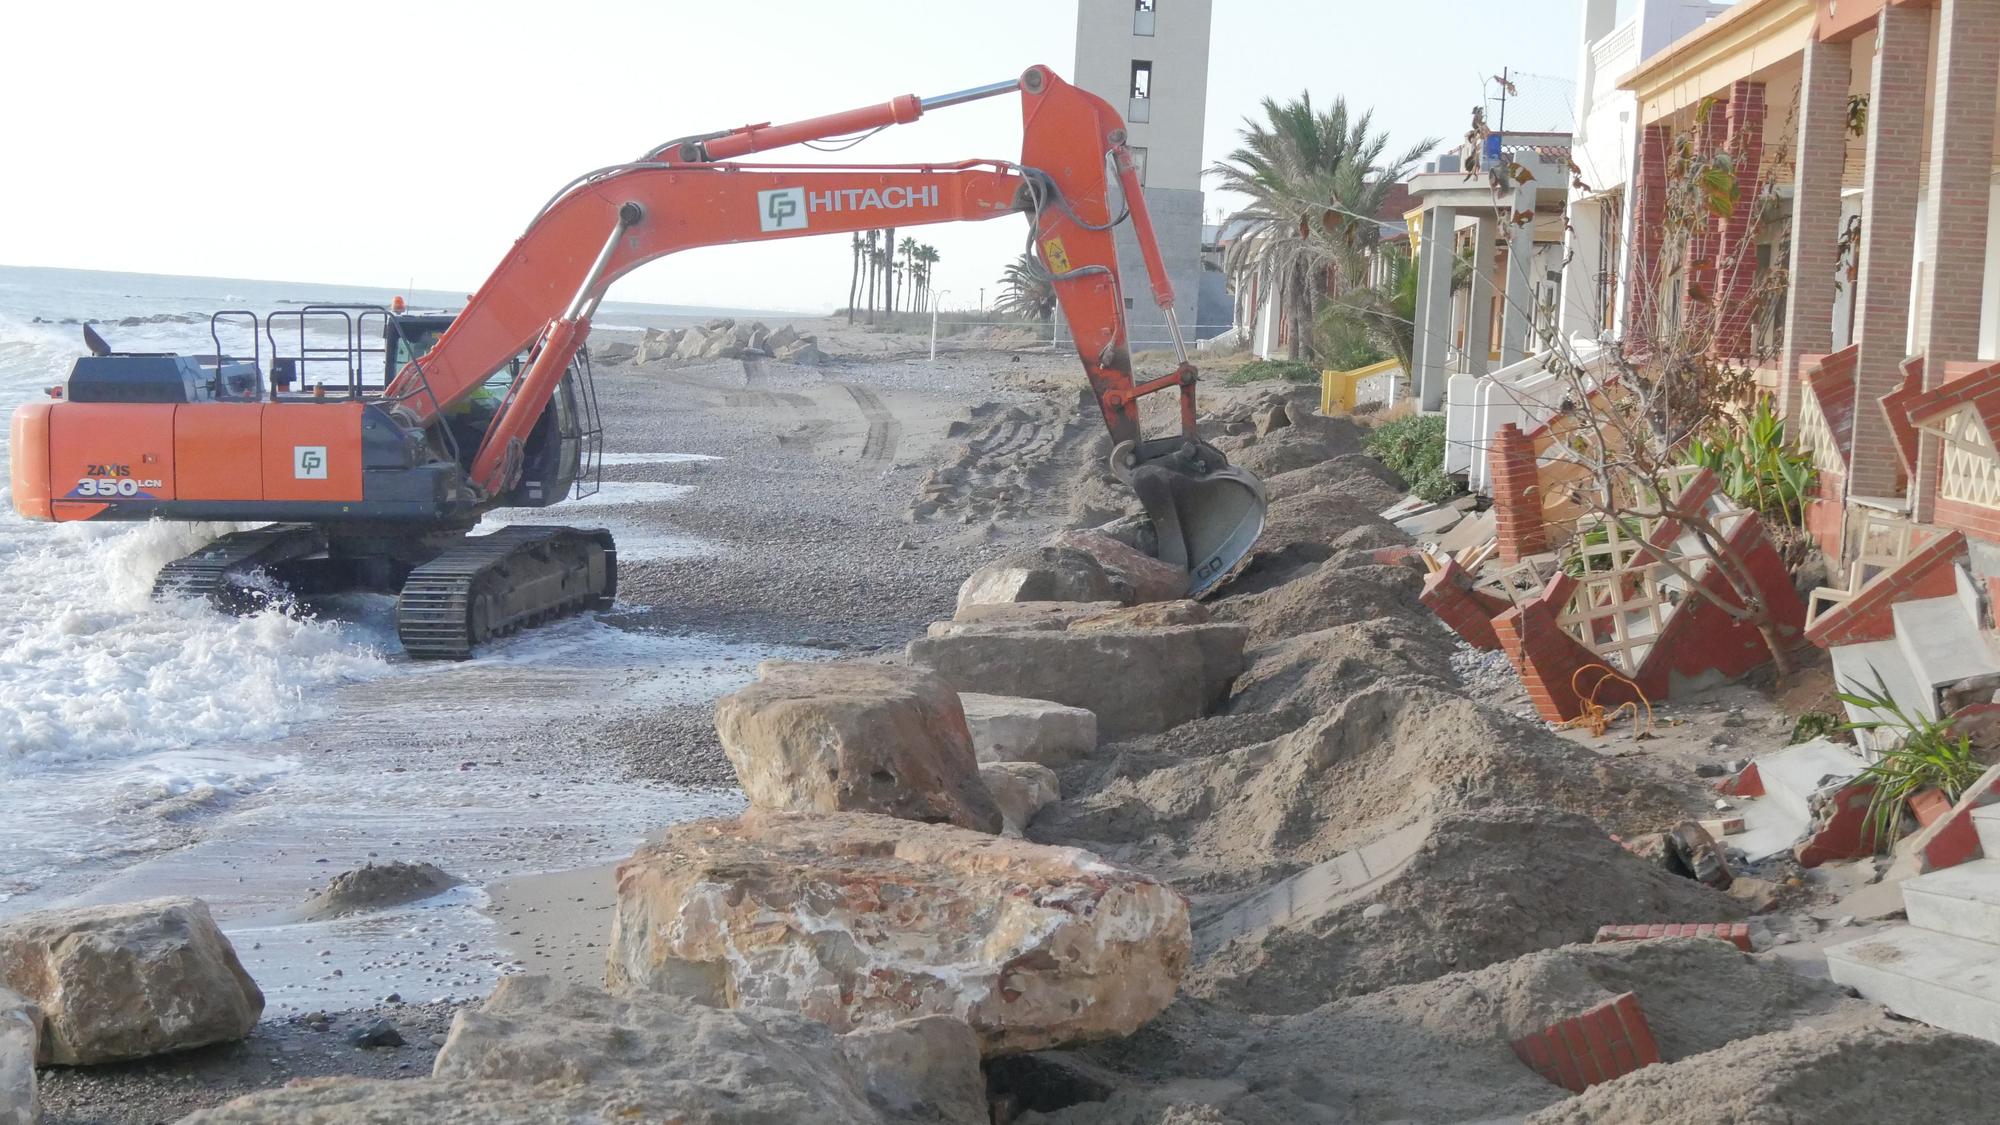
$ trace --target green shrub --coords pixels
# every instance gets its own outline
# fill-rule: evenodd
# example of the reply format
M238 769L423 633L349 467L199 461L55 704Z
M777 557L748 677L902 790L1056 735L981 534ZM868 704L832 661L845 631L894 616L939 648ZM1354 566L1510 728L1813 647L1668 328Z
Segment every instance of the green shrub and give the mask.
M1256 382L1277 379L1300 384L1310 384L1319 382L1321 375L1320 370L1305 362L1259 359L1250 362L1228 376L1225 381L1226 385L1238 386Z
M1736 502L1790 527L1803 527L1805 502L1811 497L1817 475L1811 456L1787 445L1784 421L1776 415L1770 399L1762 398L1752 413L1742 419L1729 419L1706 439L1691 441L1686 454L1686 462L1715 471L1724 492Z
M1875 720L1842 723L1842 729L1850 731L1892 731L1899 739L1897 745L1864 769L1854 780L1875 784L1867 814L1877 848L1892 844L1898 836L1907 800L1927 787L1939 789L1953 802L1986 770L1967 737L1954 731L1955 719L1932 720L1922 715L1906 715L1896 703L1879 672L1873 690L1853 685L1836 695L1842 702L1867 709L1882 717Z
M1410 414L1381 424L1372 431L1367 440L1367 450L1404 478L1415 496L1433 503L1447 498L1458 492L1456 484L1444 473L1442 466L1445 443L1445 419L1440 415Z

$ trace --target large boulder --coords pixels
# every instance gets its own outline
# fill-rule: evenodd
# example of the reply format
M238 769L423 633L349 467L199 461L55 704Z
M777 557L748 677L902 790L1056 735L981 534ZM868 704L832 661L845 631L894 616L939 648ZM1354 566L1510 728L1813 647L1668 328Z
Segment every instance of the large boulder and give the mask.
M1111 866L1086 852L876 816L779 813L753 808L737 820L706 820L675 826L620 865L607 982L616 992L668 991L716 1006L761 1005L795 1010L844 1031L928 1015L950 1015L971 1025L988 1057L1129 1034L1164 1009L1175 994L1191 948L1187 907L1179 893L1149 876Z
M674 360L691 361L701 358L709 344L710 333L699 327L689 327L682 335L673 353Z
M10 989L0 987L0 1125L39 1125L41 1114L35 1064L43 1017L38 1008Z
M1051 542L1051 546L1072 548L1088 554L1109 575L1124 582L1132 590L1132 600L1136 602L1168 601L1186 597L1192 578L1187 570L1149 555L1101 531L1082 530L1060 532Z
M774 350L774 357L781 361L802 365L819 365L822 361L822 354L815 338L807 336Z
M1232 681L1244 668L1245 626L1219 623L1159 627L1131 626L1092 628L1086 615L1070 620L1061 629L996 627L918 638L907 646L911 663L933 669L957 689L1044 699L1092 711L1097 717L1100 736L1106 739L1156 733L1210 712L1226 698Z
M1112 574L1088 552L1069 546L1048 546L1015 551L975 571L960 587L956 608L961 615L973 606L1026 602L1114 602L1127 606L1136 600L1134 589L1123 577Z
M958 695L947 682L921 669L855 662L766 662L758 666L759 680L717 701L716 730L748 799L757 807L801 811L859 811L996 832L1001 828L999 813L978 777L978 762Z
M504 977L481 1008L460 1010L434 1065L433 1077L608 1087L642 1087L671 1092L683 1114L755 1106L771 1120L945 1122L984 1125L987 1116L978 1040L964 1022L936 1015L839 1034L816 1020L778 1009L720 1009L669 996L622 998L540 977Z
M670 359L675 355L685 331L681 329L662 330L647 328L632 357L634 362L642 364Z
M976 754L980 762L1030 762L1052 767L1064 765L1089 755L1097 745L1097 718L1088 710L1043 700L961 691L960 698Z
M110 905L36 911L0 923L0 984L21 994L40 1009L45 1020L36 1061L43 1065L79 1065L142 1057L245 1037L263 1011L264 998L200 899L180 897Z
M980 767L981 777L1003 815L1003 834L1019 837L1042 809L1060 800L1059 778L1049 767L1033 762L1010 761L983 763Z

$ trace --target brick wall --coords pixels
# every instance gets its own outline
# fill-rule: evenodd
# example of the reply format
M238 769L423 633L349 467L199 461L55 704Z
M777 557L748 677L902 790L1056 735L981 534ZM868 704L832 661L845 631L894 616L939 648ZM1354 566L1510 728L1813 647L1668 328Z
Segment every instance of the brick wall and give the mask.
M1428 575L1419 599L1449 627L1469 644L1478 649L1492 651L1501 647L1491 623L1491 618L1503 608L1474 589L1472 576L1453 559L1447 559L1442 567Z
M1934 362L1969 360L1977 355L1984 281L1996 93L2000 83L2000 0L1941 0L1937 12L1936 82L1931 104L1931 145L1924 238L1930 277L1917 310L1917 347ZM1921 442L1913 497L1915 518L1926 523L1934 516L1935 484L1941 451L1936 438Z
M1499 430L1487 452L1492 483L1498 556L1504 564L1511 565L1525 558L1548 551L1551 547L1543 517L1543 503L1533 442L1513 423L1507 423Z
M1729 216L1720 223L1718 251L1720 258L1715 294L1719 303L1714 351L1722 357L1749 358L1752 352L1752 304L1757 262L1754 217L1760 197L1764 124L1766 113L1764 84L1741 79L1731 85L1724 115L1727 150L1734 160L1740 195Z
M1907 352L1908 306L1912 284L1912 250L1917 235L1915 219L1925 121L1931 10L1907 5L1893 5L1883 8L1878 23L1879 41L1871 89L1857 308L1857 399L1873 403L1896 389ZM1850 492L1866 496L1896 496L1899 461L1889 427L1878 411L1856 410L1850 477Z
M1661 248L1665 209L1665 183L1669 127L1663 124L1652 124L1641 129L1634 179L1635 189L1633 235L1625 268L1627 288L1626 342L1629 350L1645 351L1657 320L1659 295L1653 288L1656 281L1656 266Z
M1780 408L1788 418L1796 416L1799 401L1802 357L1832 351L1832 325L1844 160L1834 158L1847 144L1847 101L1851 80L1850 49L1847 44L1824 44L1811 40L1804 51L1798 116L1793 207L1784 349L1780 364Z

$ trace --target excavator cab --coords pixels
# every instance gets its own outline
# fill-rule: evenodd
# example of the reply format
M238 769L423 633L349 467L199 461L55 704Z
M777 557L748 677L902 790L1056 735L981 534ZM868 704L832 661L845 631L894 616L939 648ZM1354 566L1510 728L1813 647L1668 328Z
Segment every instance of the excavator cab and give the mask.
M521 471L514 485L496 498L495 507L544 507L596 492L601 468L601 429L587 349L578 349L550 400L523 443ZM526 367L527 356L516 356L442 413L441 419L462 466L468 471L489 427ZM395 371L427 354L455 318L450 314L404 314L389 318L384 327L385 350Z

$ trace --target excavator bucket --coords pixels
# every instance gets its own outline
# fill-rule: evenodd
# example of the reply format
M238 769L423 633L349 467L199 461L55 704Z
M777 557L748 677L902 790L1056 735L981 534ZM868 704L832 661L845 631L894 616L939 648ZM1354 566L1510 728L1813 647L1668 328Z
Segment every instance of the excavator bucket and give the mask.
M1226 575L1250 550L1264 526L1267 502L1260 478L1246 471L1228 466L1220 453L1203 444L1193 457L1178 455L1144 463L1129 471L1128 479L1154 526L1161 560L1187 568L1191 575L1189 595L1202 593Z

